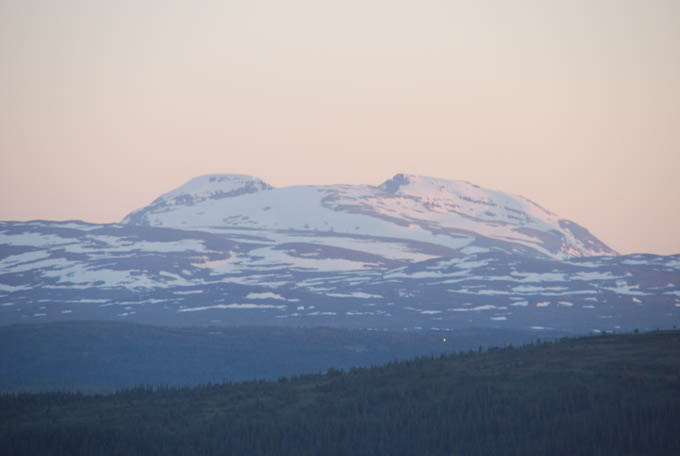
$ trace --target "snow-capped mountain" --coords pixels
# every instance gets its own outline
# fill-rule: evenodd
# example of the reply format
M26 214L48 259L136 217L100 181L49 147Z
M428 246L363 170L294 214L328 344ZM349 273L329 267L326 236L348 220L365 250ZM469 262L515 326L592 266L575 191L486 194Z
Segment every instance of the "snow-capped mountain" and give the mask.
M224 174L220 175L206 175L195 178L180 187L162 195L142 210L136 211L126 217L122 223L149 225L144 215L148 213L159 213L170 212L178 207L196 205L209 200L217 200L257 192L263 190L269 190L273 188L261 180L250 176L235 174Z
M356 237L388 237L428 243L442 248L444 252L454 251L464 254L494 250L540 257L563 258L598 255L612 255L616 253L578 224L559 217L525 198L485 189L466 182L398 174L379 186L360 185L298 186L275 189L258 178L239 175L209 175L199 177L157 199L151 205L131 213L121 222L126 224L207 230L228 228L284 232L308 233L312 236L331 232Z
M667 327L680 323L680 256L618 255L575 223L566 221L524 198L486 190L465 182L399 175L378 186L303 186L275 189L256 178L236 175L201 176L155 200L151 205L130 214L121 224L98 225L79 222L0 222L0 324L77 319L114 319L159 324L257 324L307 326L314 325L400 329L427 328L497 327L540 331L544 329L580 331Z

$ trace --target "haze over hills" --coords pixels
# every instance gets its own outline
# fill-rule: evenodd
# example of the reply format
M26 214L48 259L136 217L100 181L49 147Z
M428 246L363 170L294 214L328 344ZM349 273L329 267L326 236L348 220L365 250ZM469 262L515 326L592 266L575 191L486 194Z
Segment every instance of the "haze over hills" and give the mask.
M485 327L534 330L598 331L622 329L668 327L680 322L680 255L619 255L579 225L554 214L525 198L481 188L467 182L399 174L378 186L362 185L296 186L276 189L255 177L228 174L200 176L128 215L120 224L33 221L0 223L0 324L78 319L108 319L160 324L331 326L391 329Z

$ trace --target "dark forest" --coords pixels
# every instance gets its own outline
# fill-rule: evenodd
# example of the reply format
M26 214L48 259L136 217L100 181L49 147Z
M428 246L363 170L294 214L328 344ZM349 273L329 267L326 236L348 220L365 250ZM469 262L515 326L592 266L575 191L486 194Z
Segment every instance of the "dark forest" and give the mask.
M372 368L329 369L323 373L264 380L185 387L142 386L104 395L86 395L79 393L5 393L0 399L0 446L5 454L82 455L183 455L187 454L310 455L322 454L403 455L548 454L554 455L643 454L680 454L680 331L663 331L642 334L610 335L565 339L555 342L537 340L524 346L472 350L395 362Z

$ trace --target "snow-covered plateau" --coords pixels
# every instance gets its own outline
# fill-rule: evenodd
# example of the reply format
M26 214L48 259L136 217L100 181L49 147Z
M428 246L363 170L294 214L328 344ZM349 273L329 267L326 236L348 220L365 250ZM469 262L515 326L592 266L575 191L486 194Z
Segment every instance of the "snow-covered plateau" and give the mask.
M680 322L680 256L634 255L620 256L576 223L561 218L524 198L484 189L470 183L399 174L379 186L299 186L276 189L257 178L239 175L211 175L198 177L127 216L119 225L40 221L0 223L0 324L75 319L111 319L160 324L336 326L390 329L488 327L540 330L544 328L579 332L670 327Z

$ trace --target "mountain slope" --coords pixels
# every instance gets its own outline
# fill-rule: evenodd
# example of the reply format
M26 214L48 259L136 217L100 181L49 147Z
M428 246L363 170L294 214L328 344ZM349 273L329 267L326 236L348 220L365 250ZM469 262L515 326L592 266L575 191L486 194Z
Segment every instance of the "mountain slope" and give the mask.
M333 326L393 329L491 327L514 329L584 331L668 327L680 323L680 256L631 255L578 258L559 260L492 251L466 255L431 244L400 239L353 236L325 232L312 237L306 232L229 229L205 231L126 225L97 225L74 222L0 223L0 324L78 319L123 320L154 324Z

